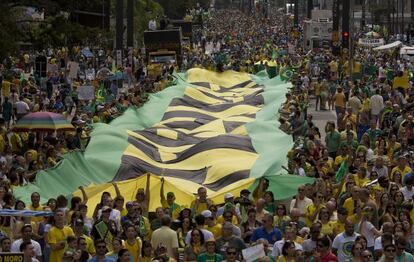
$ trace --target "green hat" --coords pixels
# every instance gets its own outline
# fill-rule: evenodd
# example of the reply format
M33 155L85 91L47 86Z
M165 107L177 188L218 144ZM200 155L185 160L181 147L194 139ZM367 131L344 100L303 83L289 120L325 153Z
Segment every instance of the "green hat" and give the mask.
M167 198L169 196L175 197L175 194L172 192L168 192L167 194Z

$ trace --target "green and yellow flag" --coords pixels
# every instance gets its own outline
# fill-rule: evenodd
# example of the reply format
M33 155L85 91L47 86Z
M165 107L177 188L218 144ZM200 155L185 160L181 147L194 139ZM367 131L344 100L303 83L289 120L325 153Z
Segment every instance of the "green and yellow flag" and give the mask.
M100 201L101 193L105 191L115 194L112 182L117 183L126 201L134 199L138 188L145 188L147 178L145 174L150 173L150 192L151 198L149 210L153 210L160 205L159 191L161 177L165 178L165 190L175 192L177 204L189 204L194 198L194 194L201 185L207 188L209 197L217 203L223 202L225 193L230 192L237 196L242 189L252 187L258 178L269 176L274 181L271 186L277 193L277 199L283 199L296 194L296 187L311 180L291 175L276 176L283 172L282 166L287 164L286 154L292 147L292 138L279 129L278 116L278 109L285 99L285 95L291 85L278 78L269 79L264 71L259 75L252 75L230 71L218 73L200 69L192 69L183 74L177 74L177 83L158 93L150 95L148 102L141 108L131 108L109 124L95 124L90 143L84 152L76 152L68 154L54 168L38 173L35 183L16 190L16 196L26 201L30 200L30 194L35 191L40 192L43 201L61 194L66 195L79 195L78 186L84 185L89 198L88 205L92 206Z

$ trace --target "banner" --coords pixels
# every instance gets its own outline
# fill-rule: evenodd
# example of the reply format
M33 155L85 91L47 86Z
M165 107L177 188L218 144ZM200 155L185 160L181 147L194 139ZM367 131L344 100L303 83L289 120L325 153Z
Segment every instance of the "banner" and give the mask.
M78 89L78 99L81 100L91 100L95 99L95 88L92 86L80 86Z
M242 254L245 261L248 262L258 261L261 258L265 257L266 255L264 251L264 246L263 244L259 244L242 250Z
M53 216L54 214L53 212L49 211L41 211L23 210L18 210L4 209L0 209L0 216L5 216L24 217L44 217Z
M24 261L24 257L23 253L0 253L0 262L22 262Z
M77 62L71 61L69 63L68 61L69 74L69 78L73 79L77 78L77 74L79 69L79 64Z
M359 38L358 43L360 45L366 47L372 47L370 48L381 46L385 44L385 42L383 38L376 39L366 38Z

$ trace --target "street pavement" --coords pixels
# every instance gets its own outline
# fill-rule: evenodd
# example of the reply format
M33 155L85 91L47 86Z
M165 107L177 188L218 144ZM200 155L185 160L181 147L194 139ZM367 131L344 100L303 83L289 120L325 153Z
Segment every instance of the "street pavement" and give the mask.
M313 117L313 121L318 128L319 128L321 135L321 141L324 142L325 140L325 126L328 120L329 121L335 121L336 123L336 117L335 110L320 111L315 111L315 99L311 98L309 103L308 114L311 114Z

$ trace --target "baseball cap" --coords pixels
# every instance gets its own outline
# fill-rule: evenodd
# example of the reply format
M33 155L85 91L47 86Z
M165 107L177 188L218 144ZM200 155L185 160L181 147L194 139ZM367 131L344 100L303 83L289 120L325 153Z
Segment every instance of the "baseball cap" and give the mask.
M102 206L102 212L109 211L113 210L112 209L112 208L108 206L104 206L103 208Z
M251 193L248 189L245 189L241 190L240 194L242 195L247 194L249 195Z
M84 225L84 221L82 219L78 219L75 221L75 225Z
M209 242L215 242L215 240L214 236L210 238L205 241L206 243Z
M229 199L234 197L232 193L227 193L224 195L224 199Z
M168 192L167 195L167 197L172 196L170 197L175 197L175 194L172 192Z
M200 213L206 218L210 218L213 217L212 212L209 210L205 210Z

